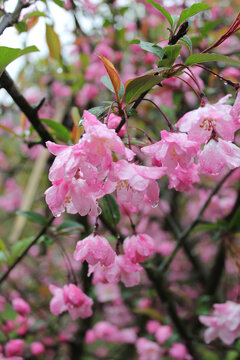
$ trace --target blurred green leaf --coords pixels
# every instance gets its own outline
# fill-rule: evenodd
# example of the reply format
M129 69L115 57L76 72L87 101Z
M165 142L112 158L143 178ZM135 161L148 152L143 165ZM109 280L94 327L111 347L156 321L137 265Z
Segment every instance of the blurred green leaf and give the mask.
M61 231L62 232L64 230L70 231L73 230L84 231L84 226L82 224L75 221L69 220L65 220L67 221L63 221L57 228L57 231Z
M45 216L42 215L42 214L31 211L16 211L17 214L25 217L30 221L34 223L37 223L44 226L47 225L47 221L48 222Z
M52 0L55 4L63 8L64 8L64 1L62 0Z
M37 17L48 17L44 12L38 11L34 11L31 13L27 14L24 18L25 20L30 18Z
M16 318L18 314L14 310L10 303L6 303L5 307L3 312L1 312L1 319L5 321L11 320L15 320L15 318Z
M14 25L18 32L19 33L26 32L27 30L27 25L25 21L20 21Z
M43 122L54 131L55 136L60 139L66 142L68 142L70 139L70 133L66 127L65 126L50 119L41 118L40 120Z
M2 71L4 70L6 66L19 57L28 53L33 52L39 51L37 47L35 46L30 46L24 49L15 48L11 48L2 46L0 46L0 71Z
M9 260L11 264L16 258L17 258L21 256L22 254L28 247L32 242L33 241L33 237L28 237L30 238L23 239L16 242L11 248L10 256Z
M60 60L61 58L61 45L58 34L55 31L53 27L53 26L46 24L46 39L49 51L49 53L50 57L56 60Z

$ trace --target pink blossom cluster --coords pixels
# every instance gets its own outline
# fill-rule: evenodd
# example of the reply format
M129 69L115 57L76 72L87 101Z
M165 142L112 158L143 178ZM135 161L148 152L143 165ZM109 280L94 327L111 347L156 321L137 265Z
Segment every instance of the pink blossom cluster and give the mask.
M74 255L74 259L82 262L87 261L89 265L89 275L94 274L93 279L93 283L95 284L103 282L112 283L117 283L121 280L127 287L139 284L140 280L140 272L144 269L138 264L154 254L154 243L152 238L147 234L134 235L125 239L123 245L124 255L117 255L112 249L108 241L102 236L92 234L83 240L78 241Z
M201 323L208 327L204 334L205 343L209 343L214 340L218 338L225 344L228 345L232 344L234 341L240 337L240 304L230 301L225 302L227 303L218 304L214 304L214 310L212 314L208 316L200 316L199 319Z
M50 303L50 310L54 315L58 315L66 311L68 311L72 319L75 320L80 317L84 319L92 315L92 308L93 302L91 298L84 294L80 288L73 284L65 285L62 289L54 285L49 285L50 292L54 295Z

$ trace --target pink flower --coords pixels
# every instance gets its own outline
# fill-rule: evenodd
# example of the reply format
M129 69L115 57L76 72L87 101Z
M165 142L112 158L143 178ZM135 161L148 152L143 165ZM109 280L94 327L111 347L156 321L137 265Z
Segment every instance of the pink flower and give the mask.
M147 322L146 327L146 328L150 335L151 334L155 334L159 327L161 326L159 322L155 320L151 320Z
M109 176L109 180L116 183L117 193L117 198L118 202L122 205L126 204L127 208L129 203L138 208L144 197L154 206L159 203L159 187L157 183L154 179L158 179L162 177L165 173L165 168L152 167L140 166L128 162L124 160L121 160L113 164L113 170Z
M165 343L167 339L169 339L172 335L172 330L170 326L164 325L160 325L155 333L155 337L156 339L159 343L161 345Z
M33 342L30 346L30 350L32 354L36 356L39 355L43 354L45 352L45 348L43 344L40 342Z
M125 255L133 262L136 263L144 262L147 258L153 255L154 249L154 242L152 238L149 235L145 234L140 234L138 235L133 235L130 237L128 237L124 240L123 247Z
M124 283L126 287L130 287L138 285L140 282L140 272L144 269L138 264L133 263L128 257L123 255L115 256L115 262L109 266L106 267L99 264L92 266L90 264L88 275L89 277L94 272L93 280L93 284L96 284L100 282L108 282L112 284L118 283L120 280Z
M108 266L114 263L115 257L116 255L106 238L102 236L92 234L83 240L78 241L74 254L74 259L81 262L86 261L91 265L96 265L98 262L102 265Z
M213 130L220 136L225 140L230 141L234 141L234 135L236 128L234 118L231 114L232 106L224 104L230 95L227 95L215 104L208 104L195 110L188 112L177 122L176 126L179 126L180 131L187 132L190 140L195 141L200 144L206 143L211 137Z
M49 286L50 291L54 296L50 303L50 310L54 315L58 315L67 310L68 310L73 321L80 317L84 319L92 315L92 311L91 307L93 303L92 299L85 295L75 284L64 285L64 288L59 288L53 285Z
M51 86L52 92L55 97L62 98L70 97L71 93L71 88L69 86L65 85L60 82L54 81Z
M12 339L10 340L9 340L5 347L5 352L7 357L9 357L17 355L21 356L23 352L23 347L25 343L24 340L16 339Z
M12 301L13 309L21 315L28 315L31 311L31 309L29 305L26 301L21 298L17 298Z
M99 92L98 88L94 84L86 83L81 90L77 92L75 99L77 105L80 107L86 106L87 104L98 96Z
M6 301L4 297L0 295L0 313L3 312L5 307Z
M205 146L203 150L198 157L199 163L199 168L201 172L212 175L219 175L225 166L230 169L236 168L240 166L240 149L235 145L229 141L221 140L223 139L218 138L217 141L215 139L211 139Z
M137 350L138 354L139 355L138 360L159 360L162 358L160 357L162 353L161 349L158 344L142 337L137 340L136 345Z
M193 185L193 183L200 181L200 179L198 175L198 167L197 165L193 163L188 169L184 169L179 166L173 171L169 175L170 184L169 182L169 189L174 188L178 191L187 191L191 189Z
M146 146L141 149L146 154L152 157L152 161L153 165L161 166L165 166L167 170L165 171L170 172L178 166L178 165L185 169L189 168L193 162L193 158L197 153L199 149L199 145L194 141L188 140L187 134L181 133L173 133L163 130L161 133L161 141L158 142L152 145Z
M214 304L214 310L211 316L200 316L199 319L201 323L209 327L204 334L205 343L209 343L219 337L224 344L228 345L232 344L235 340L240 337L240 305L231 301L227 301L226 303L220 304Z
M187 350L185 345L180 343L173 343L171 348L169 350L169 354L171 358L178 360L184 360L186 358L187 354Z
M99 283L95 285L94 289L97 296L99 302L105 303L106 302L115 300L120 298L120 290L117 284L107 284Z

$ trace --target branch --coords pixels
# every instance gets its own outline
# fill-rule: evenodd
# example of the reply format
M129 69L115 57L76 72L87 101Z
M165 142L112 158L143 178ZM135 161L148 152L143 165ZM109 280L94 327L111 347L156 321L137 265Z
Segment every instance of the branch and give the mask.
M29 6L28 4L24 4L24 0L18 0L17 4L13 12L14 13L6 13L1 17L0 24L0 35L3 33L6 28L11 26L18 22L18 19L20 15L21 10L25 7Z
M6 71L3 71L2 75L0 77L0 88L4 88L28 119L41 138L42 142L41 141L42 145L46 147L45 143L47 142L45 141L50 141L54 142L54 140L47 130L45 128L41 122L38 115L38 110L39 106L36 108L30 105L23 95L22 96L14 82Z
M0 285L7 279L9 275L12 271L18 264L27 254L31 247L36 244L39 238L44 234L55 218L53 217L51 217L48 222L42 229L39 233L28 246L24 251L13 263L8 269L0 278Z
M190 233L198 223L201 219L201 218L208 206L213 196L219 191L223 184L227 179L235 170L235 169L229 171L215 187L210 194L208 198L200 210L198 214L194 220L192 222L187 229L177 236L177 243L173 251L169 257L162 263L159 270L163 271L163 272L167 270L170 265L175 257L175 256L179 250L184 244L186 240L186 239Z

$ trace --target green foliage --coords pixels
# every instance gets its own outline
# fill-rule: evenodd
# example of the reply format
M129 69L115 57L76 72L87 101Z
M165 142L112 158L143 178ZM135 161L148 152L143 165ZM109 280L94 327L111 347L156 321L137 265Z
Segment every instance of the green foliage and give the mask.
M187 58L186 62L184 63L188 66L200 63L215 61L223 62L226 64L232 65L238 67L240 67L240 62L237 60L230 58L230 57L219 54L211 53L212 54L206 53L202 54L194 54Z
M56 60L60 60L61 58L61 44L58 35L55 31L53 27L53 26L46 24L46 41L48 46L49 52L50 57Z
M188 48L191 54L192 52L192 42L190 38L186 35L184 35L180 40L181 42L185 44Z
M101 81L104 86L113 93L115 93L115 91L109 76L106 75L101 77ZM118 93L120 98L123 96L124 90L124 86L121 81L120 88L120 89Z
M53 130L54 130L53 135L61 140L65 142L68 142L70 139L70 134L68 130L65 126L60 123L58 123L50 119L41 118L40 120L46 124L49 127Z
M39 213L38 213L31 211L17 211L16 213L19 215L26 217L28 220L34 223L41 224L39 225L45 226L47 225L47 221L46 217Z
M181 25L180 24L187 20L189 18L199 13L200 12L207 10L211 9L210 8L207 4L201 3L195 3L197 4L193 4L189 9L184 9L181 14L177 24L177 27Z
M23 254L23 253L28 247L32 242L33 241L33 237L29 237L18 241L11 247L11 250L10 254L9 261L10 264L19 257Z
M67 221L63 221L57 228L57 231L65 234L66 232L68 233L70 232L71 234L74 230L77 231L84 231L85 228L84 227L81 223L75 221L69 220L65 220Z
M178 56L179 56L182 46L178 44L174 44L176 45L168 45L163 48L165 55L169 61L169 66L171 66L175 61Z
M160 83L162 79L160 76L150 75L144 75L146 76L141 76L137 78L130 80L132 81L127 82L125 89L125 99L127 103L128 103L138 98L142 94L146 91L149 90L156 85Z
M12 48L1 46L0 46L0 71L3 71L6 67L8 65L16 59L21 56L29 53L39 51L37 47L35 46L31 46L24 48L26 49Z
M118 223L120 220L120 212L118 204L113 196L109 195L105 195L102 199L102 209L104 217L112 224L118 224Z
M155 44L149 42L141 41L137 39L133 40L131 43L138 44L141 49L146 51L149 52L153 53L155 55L160 59L162 59L164 55L164 53L163 49L159 46Z

